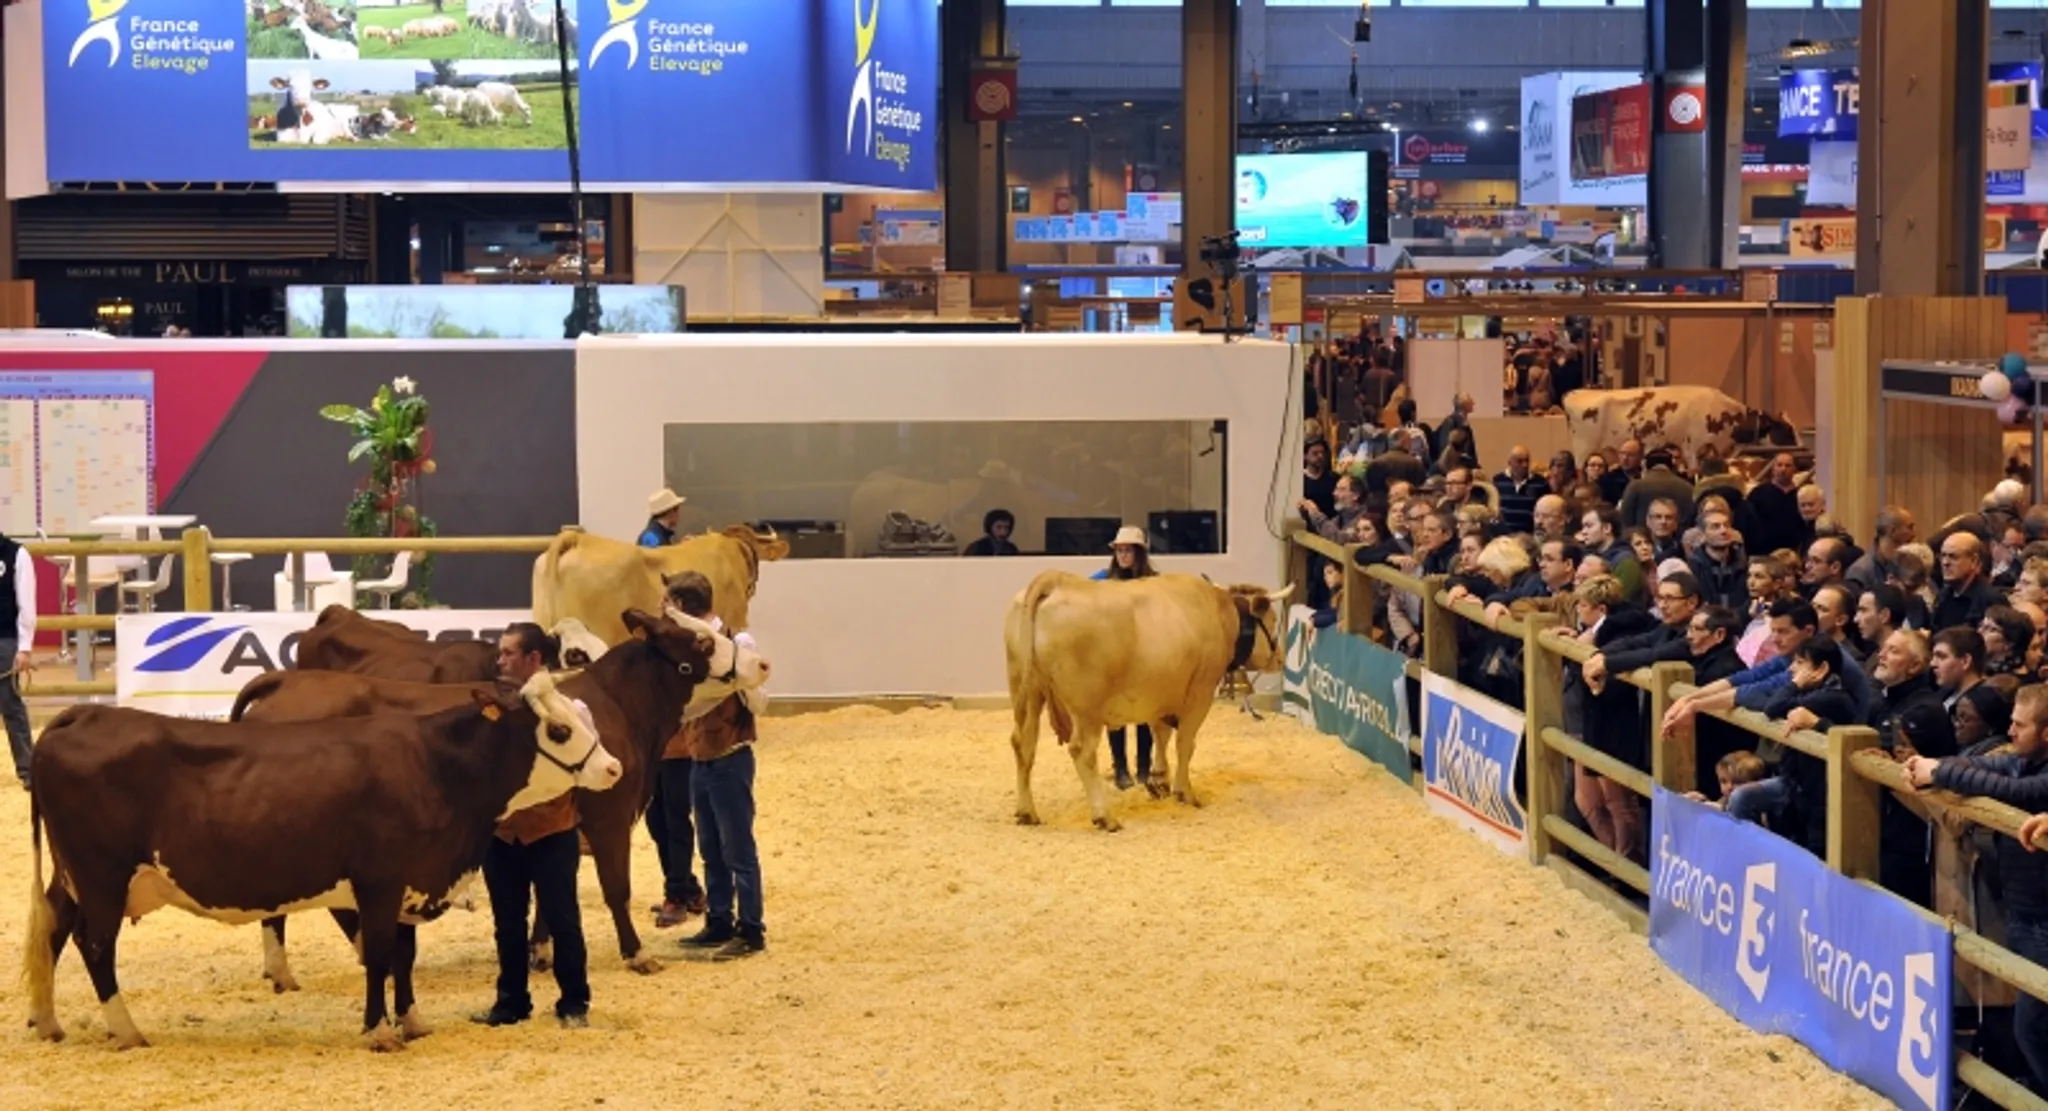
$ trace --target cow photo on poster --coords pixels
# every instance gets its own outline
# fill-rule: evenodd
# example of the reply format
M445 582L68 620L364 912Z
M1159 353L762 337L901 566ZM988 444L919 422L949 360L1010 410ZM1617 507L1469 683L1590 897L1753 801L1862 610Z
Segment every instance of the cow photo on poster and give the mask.
M249 141L252 148L547 150L567 149L567 124L558 58L560 35L552 0L474 0L396 4L352 1L330 5L320 0L247 0ZM578 31L573 15L564 24L573 58Z

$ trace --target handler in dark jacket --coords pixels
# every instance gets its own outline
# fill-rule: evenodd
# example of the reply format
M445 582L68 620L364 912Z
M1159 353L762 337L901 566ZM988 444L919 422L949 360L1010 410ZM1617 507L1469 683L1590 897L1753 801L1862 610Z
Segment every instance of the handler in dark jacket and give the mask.
M1725 606L1711 605L1696 608L1685 623L1683 635L1648 646L1625 649L1614 646L1602 652L1602 670L1609 674L1625 674L1658 662L1683 661L1692 664L1695 684L1704 685L1735 674L1745 667L1735 649L1747 620ZM1736 726L1705 716L1694 718L1696 790L1710 798L1719 792L1716 764L1726 755L1752 747L1751 736ZM1672 576L1659 583L1660 591L1679 576Z
M1700 515L1700 525L1704 540L1700 550L1688 558L1689 567L1700 585L1702 595L1709 604L1725 606L1739 613L1746 613L1750 600L1746 578L1748 560L1728 513L1717 508L1711 508Z
M1905 762L1908 778L1916 787L1935 786L1966 795L1986 797L2037 813L2048 809L2048 744L2044 744L2044 725L2048 725L2048 684L2020 688L2010 727L2011 749L2002 753L1937 760L1917 756ZM2048 964L2048 856L2024 850L2018 841L2002 835L1997 838L1997 858L2007 920L2007 946L2023 959ZM2037 1081L2048 1077L2048 1004L2024 992L2019 998L2014 1018L2014 1034Z

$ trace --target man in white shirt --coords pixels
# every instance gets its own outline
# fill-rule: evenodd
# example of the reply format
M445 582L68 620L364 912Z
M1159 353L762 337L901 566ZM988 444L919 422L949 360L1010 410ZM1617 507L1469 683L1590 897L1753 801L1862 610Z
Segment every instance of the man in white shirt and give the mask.
M0 680L0 718L4 720L15 771L24 789L29 787L32 744L29 717L17 685L29 673L36 623L36 577L31 555L20 543L0 534L0 664L8 669L4 680Z

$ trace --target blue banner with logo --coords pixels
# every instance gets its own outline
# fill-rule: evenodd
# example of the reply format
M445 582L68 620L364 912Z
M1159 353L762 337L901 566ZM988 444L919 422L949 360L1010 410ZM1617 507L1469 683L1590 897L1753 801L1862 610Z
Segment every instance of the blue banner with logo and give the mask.
M1447 678L1426 672L1421 681L1423 704L1422 757L1426 806L1453 819L1512 856L1524 854L1529 820L1517 791L1517 768L1523 749L1525 721L1523 713Z
M1687 981L1751 1028L1795 1037L1828 1063L1906 1108L1947 1109L1952 1081L1951 1020L1952 942L1947 930L1902 900L1834 873L1819 860L1773 833L1658 787L1652 805L1650 940L1653 949Z
M1307 649L1304 681L1316 729L1339 738L1346 746L1368 757L1404 783L1413 782L1406 736L1410 733L1404 656L1334 628L1312 629Z
M654 190L704 184L747 189L812 185L929 191L936 183L938 0L569 0L570 22L558 30L552 0L448 0L397 4L382 0L47 0L43 3L47 173L51 181L221 181L375 183L416 188L474 183L559 187L567 180L567 121L556 52L567 41L584 180L594 188Z
M1832 69L1797 70L1780 75L1780 108L1778 133L1779 137L1806 136L1842 140L1856 139L1859 110L1859 78L1855 68ZM2045 67L2039 61L1994 64L1987 69L1987 82L2028 82L2031 87L2029 99L2032 109L2032 139L2048 139L2048 112L2041 111L2040 90ZM2000 195L1996 173L1992 177L1992 195Z

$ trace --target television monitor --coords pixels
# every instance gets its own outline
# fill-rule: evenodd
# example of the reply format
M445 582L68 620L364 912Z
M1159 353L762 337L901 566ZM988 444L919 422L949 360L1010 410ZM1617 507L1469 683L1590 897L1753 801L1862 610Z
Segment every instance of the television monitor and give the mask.
M1358 247L1387 242L1386 155L1382 152L1351 151L1286 154L1247 154L1236 157L1236 222L1244 248L1331 248Z
M1151 551L1156 554L1216 554L1220 553L1218 513L1210 510L1188 510L1184 511L1155 511L1148 514L1148 531Z
M1107 558L1111 544L1122 523L1117 517L1048 517L1045 521L1045 539L1046 555L1083 555Z

